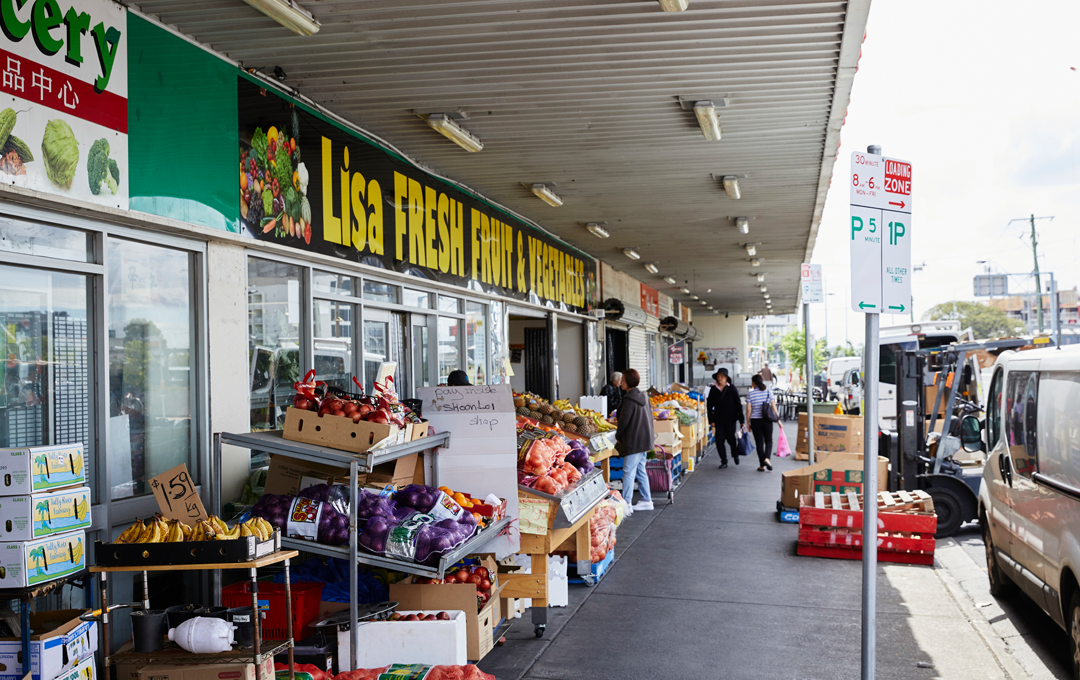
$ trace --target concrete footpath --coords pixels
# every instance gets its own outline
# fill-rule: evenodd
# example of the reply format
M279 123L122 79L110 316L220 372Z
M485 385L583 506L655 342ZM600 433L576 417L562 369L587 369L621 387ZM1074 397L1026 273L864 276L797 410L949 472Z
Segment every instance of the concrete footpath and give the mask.
M860 677L861 562L803 557L795 555L796 525L778 523L775 513L781 471L806 464L773 457L774 472L758 472L756 458L721 471L713 452L677 493L674 504L656 501L656 511L636 513L618 529L615 564L597 587L571 586L569 607L550 609L547 633L538 640L527 611L509 632L505 646L495 648L478 666L500 680L537 679L652 680L659 678L835 679ZM878 565L877 679L886 680L949 678L968 680L1039 677L1036 660L1023 663L993 629L961 583L974 582L976 563L958 545L941 545L936 566ZM793 424L787 426L789 440L795 442ZM950 568L960 570L962 578L953 577Z

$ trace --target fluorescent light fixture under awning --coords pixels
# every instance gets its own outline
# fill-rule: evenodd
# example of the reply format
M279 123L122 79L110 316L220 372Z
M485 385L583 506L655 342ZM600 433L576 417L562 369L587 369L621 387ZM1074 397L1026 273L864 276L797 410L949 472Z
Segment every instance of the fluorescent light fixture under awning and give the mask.
M688 8L689 0L659 0L659 3L663 11L668 12L677 12L684 11Z
M748 256L752 257L756 255L756 248L755 244L746 244L745 247Z
M643 266L646 270L653 274L658 274L658 269L655 264L651 263L647 263Z
M640 254L632 248L627 248L623 250L624 255L631 259L636 260L640 259Z
M586 223L586 230L599 238L609 238L609 232L602 226L598 223L594 222Z
M741 193L738 178L732 175L723 177L723 184L726 192L730 198L737 200L741 198Z
M748 218L744 217L737 217L736 220L736 225L740 234L748 234L749 230L749 222Z
M455 121L446 114L437 113L430 115L427 119L428 125L469 152L480 152L484 146L483 142L463 128Z
M673 277L668 276L664 278L664 281L668 283L673 285L676 284L676 279Z
M313 35L320 30L321 24L308 12L295 3L288 0L244 0L249 5L295 33L302 35Z
M563 199L556 194L544 184L531 184L531 191L538 197L545 202L554 207L559 207L563 205Z
M720 141L722 134L719 117L716 111L716 108L712 101L700 101L695 103L694 108L694 112L703 135L707 141Z

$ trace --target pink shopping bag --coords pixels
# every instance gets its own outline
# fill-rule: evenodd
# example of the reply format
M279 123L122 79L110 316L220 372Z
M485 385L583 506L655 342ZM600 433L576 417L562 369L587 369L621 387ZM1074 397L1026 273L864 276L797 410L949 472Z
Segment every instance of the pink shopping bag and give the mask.
M786 457L792 455L792 451L787 440L782 424L778 423L779 427L777 454L778 457Z

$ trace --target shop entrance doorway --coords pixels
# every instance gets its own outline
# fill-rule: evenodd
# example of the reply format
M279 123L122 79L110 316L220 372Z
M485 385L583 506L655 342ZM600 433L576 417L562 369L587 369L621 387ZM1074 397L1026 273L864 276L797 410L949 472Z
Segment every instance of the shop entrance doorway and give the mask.
M606 337L607 375L609 376L616 371L623 371L630 367L629 362L628 333L626 330L608 328L606 331L607 339Z

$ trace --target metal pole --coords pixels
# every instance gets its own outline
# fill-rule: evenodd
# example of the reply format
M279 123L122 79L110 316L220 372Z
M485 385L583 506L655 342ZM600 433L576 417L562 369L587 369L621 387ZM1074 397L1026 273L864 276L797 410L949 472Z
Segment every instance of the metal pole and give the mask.
M810 318L809 305L804 302L803 306L804 318L804 331L806 351L806 383L807 405L807 442L809 452L808 456L810 465L815 465L815 450L813 416L813 359L812 342L810 330Z
M1037 257L1037 236L1035 226L1035 219L1032 213L1030 217L1031 231L1031 237L1033 250L1034 264L1034 274L1036 282L1038 312L1037 310L1038 330L1041 333L1044 329L1044 323L1043 310L1041 302L1042 292L1039 265Z
M1055 278L1052 272L1049 273L1051 290L1050 298L1051 312L1051 326L1055 339L1055 346L1061 347L1061 333L1059 317L1059 310L1058 297Z
M863 565L861 661L861 680L874 680L876 669L876 602L877 588L876 577L877 555L877 495L879 395L880 315L875 313L865 314L864 356L864 394L863 415L864 423L863 528ZM872 145L867 148L868 153L882 155L881 146Z
M862 680L873 680L875 676L876 660L876 596L877 536L878 442L879 340L880 314L865 314L864 364L864 423L863 528L862 649Z

